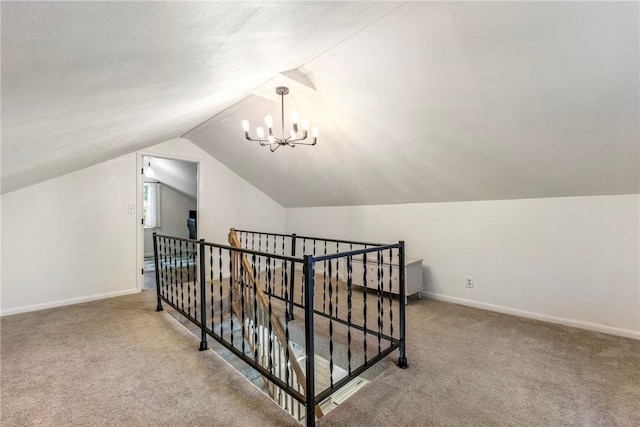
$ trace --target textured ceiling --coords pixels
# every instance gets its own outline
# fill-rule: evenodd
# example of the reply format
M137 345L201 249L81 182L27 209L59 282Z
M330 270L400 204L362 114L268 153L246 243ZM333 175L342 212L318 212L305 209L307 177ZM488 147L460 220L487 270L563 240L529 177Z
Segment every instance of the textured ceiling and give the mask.
M639 28L637 3L543 3L430 2L409 3L302 67L317 88L317 96L300 99L298 109L317 121L322 129L317 147L282 148L274 153L244 140L238 123L245 117L256 123L271 104L256 97L246 99L186 136L285 206L314 206L476 200L631 193L639 191ZM278 117L277 105L271 113Z
M498 2L322 3L2 3L2 189L6 192L183 134L208 118L207 122L184 136L284 206L316 206L474 200L632 193L640 192L639 4L635 2ZM318 92L293 90L285 101L322 129L317 147L282 148L274 153L244 139L239 124L246 117L255 126L268 111L279 120L279 105L250 93L284 71L295 69L307 74Z
M311 60L399 5L391 3L369 4L365 3L165 2L2 2L1 30L2 104L2 193L66 173L179 136L211 116L246 97L252 88L268 80L282 70L295 68Z

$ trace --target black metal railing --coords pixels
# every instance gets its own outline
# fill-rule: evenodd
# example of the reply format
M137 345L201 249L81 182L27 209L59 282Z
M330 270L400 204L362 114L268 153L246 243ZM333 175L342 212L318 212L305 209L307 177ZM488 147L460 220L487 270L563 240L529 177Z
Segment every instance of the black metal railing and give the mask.
M404 261L404 242L388 245L231 229L230 246L154 234L158 310L166 303L201 329L200 350L208 349L207 337L213 338L260 373L270 396L298 419L311 426L322 413L321 405L333 394L394 351L399 350L398 366L407 367L405 348L405 320ZM316 416L307 416L309 407Z

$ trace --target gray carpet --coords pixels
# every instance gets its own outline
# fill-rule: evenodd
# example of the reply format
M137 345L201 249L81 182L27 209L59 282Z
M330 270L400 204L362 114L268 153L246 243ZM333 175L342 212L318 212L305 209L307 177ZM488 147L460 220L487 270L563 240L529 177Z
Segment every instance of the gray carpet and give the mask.
M430 300L413 301L407 307L409 370L387 370L323 420L321 426L368 426L372 425L431 426L640 426L640 341L607 335Z
M428 300L412 300L407 309L408 353L410 368L404 371L392 365L342 405L317 422L319 426L428 426L640 426L640 341L606 335ZM1 425L12 426L116 425L121 426L230 425L239 426L292 425L298 424L212 351L197 352L198 340L166 312L155 313L154 292L146 291L141 294L1 318Z
M8 317L1 319L1 426L160 426L211 425L274 426L298 424L253 385L247 385L240 374L210 351L199 352L197 339L166 313L155 313L154 292L146 291L140 294Z

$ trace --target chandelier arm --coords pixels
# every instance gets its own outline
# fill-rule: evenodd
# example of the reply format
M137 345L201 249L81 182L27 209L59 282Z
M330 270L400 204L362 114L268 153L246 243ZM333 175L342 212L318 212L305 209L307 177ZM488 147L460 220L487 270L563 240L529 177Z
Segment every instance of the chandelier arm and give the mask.
M300 138L288 140L288 142L294 142L303 141L307 139L307 136L306 135Z

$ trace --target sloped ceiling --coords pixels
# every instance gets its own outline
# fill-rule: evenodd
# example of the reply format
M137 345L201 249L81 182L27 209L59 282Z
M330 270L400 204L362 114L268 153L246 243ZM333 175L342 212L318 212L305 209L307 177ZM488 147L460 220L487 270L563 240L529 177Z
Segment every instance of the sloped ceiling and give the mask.
M285 207L475 200L631 193L640 192L639 4L635 2L427 2L393 3L368 2L236 3L2 3L2 185L3 193L183 134ZM281 148L274 153L244 139L239 123L246 118L256 127L267 112L279 119L279 105L250 93L284 71L295 69L306 74L318 91L311 94L293 89L285 102L322 129L317 147Z
M197 201L197 164L191 162L164 158L143 156L143 169L145 172L145 182L153 182L157 181L170 187L179 193L193 201ZM147 170L149 168L153 170L153 175L149 178Z
M639 43L638 4L485 2L410 2L302 67L317 88L317 95L296 100L292 93L287 100L318 123L321 131L317 147L282 148L273 153L244 139L239 124L243 117L258 125L267 111L279 118L278 106L251 96L185 136L285 206L315 206L502 199L607 194L637 193L639 188Z
M7 192L180 136L203 121L246 97L252 88L268 80L283 69L295 68L310 61L396 7L398 3L218 2L5 2L1 2L2 132L2 193Z

